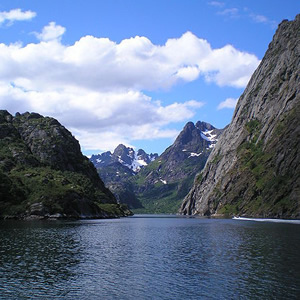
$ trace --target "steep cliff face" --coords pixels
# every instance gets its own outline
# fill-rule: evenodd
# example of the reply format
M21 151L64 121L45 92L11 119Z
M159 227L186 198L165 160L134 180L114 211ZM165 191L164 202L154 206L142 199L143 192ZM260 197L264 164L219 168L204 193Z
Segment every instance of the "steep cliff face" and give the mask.
M14 117L7 112L2 110L0 116L0 217L17 217L22 218L30 216L35 216L40 218L52 216L59 217L73 217L77 218L86 217L111 217L126 214L118 205L114 196L104 185L92 163L81 153L79 143L66 128L61 125L57 120L34 113L18 114Z
M237 214L242 215L272 217L300 217L300 100L299 92L300 88L300 36L299 32L300 24L300 14L292 21L283 21L279 26L260 65L255 72L239 100L231 123L222 135L210 156L203 171L197 175L193 186L181 205L180 213L187 214L212 215L216 214L229 215Z

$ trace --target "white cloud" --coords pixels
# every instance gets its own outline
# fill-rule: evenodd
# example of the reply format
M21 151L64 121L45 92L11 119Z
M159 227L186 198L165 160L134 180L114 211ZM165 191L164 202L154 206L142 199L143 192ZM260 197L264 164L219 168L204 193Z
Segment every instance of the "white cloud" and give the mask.
M232 17L234 17L238 16L239 10L236 8L230 8L226 9L222 10L224 11L219 11L218 14L220 15L224 15Z
M41 33L36 33L36 37L41 41L45 41L46 42L56 40L61 40L63 34L65 33L66 29L58 24L57 26L55 22L50 22L49 25L45 26L42 31Z
M241 17L250 19L256 23L260 23L269 25L273 28L276 28L277 24L278 23L274 21L263 15L254 13L247 7L239 8L235 7L231 8L223 8L226 6L224 2L214 1L210 1L212 2L208 2L208 4L216 8L217 10L216 14L221 16L228 17L231 19L237 19L241 18Z
M220 8L223 7L224 7L225 3L224 2L216 1L212 1L208 3L209 5Z
M225 46L219 49L212 49L208 42L188 32L177 39L169 39L164 46L152 44L150 40L144 37L137 37L125 40L118 44L107 39L88 36L82 38L73 45L67 46L58 43L51 43L51 39L58 39L65 29L54 30L53 34L47 36L49 26L45 27L40 36L43 40L48 41L24 46L18 45L1 45L0 59L5 58L3 69L9 66L7 70L12 76L14 81L18 78L24 78L28 80L27 84L22 88L29 89L63 88L67 86L79 86L90 89L101 90L121 89L152 90L160 88L170 88L181 80L188 81L195 80L200 75L204 75L207 80L216 83L221 86L229 86L240 87L245 86L248 80L257 66L259 61L255 55L240 51L231 46ZM55 29L59 26L52 23L50 29ZM8 75L0 71L0 77ZM11 65L14 65L14 70L11 70Z
M246 86L249 80L249 74L252 74L258 65L259 61L254 55L244 52L239 51L230 45L227 45L222 48L214 50L211 55L209 61L205 63L203 67L206 71L205 76L207 81L211 81L215 82L220 86L228 86L228 85L239 88L242 88Z
M227 98L227 99L220 103L217 108L219 110L226 108L233 109L235 108L238 101L238 99L231 98Z
M13 9L7 12L8 11L4 11L0 12L0 24L2 24L6 22L10 25L15 21L26 21L30 20L36 16L36 13L29 10L27 11L23 11L19 8L15 9Z
M86 36L69 46L63 45L61 39L66 29L52 22L38 34L40 42L23 46L19 44L10 45L0 44L0 106L12 112L36 111L42 114L56 117L76 134L84 148L110 150L120 142L128 144L137 139L151 139L165 137L173 138L178 132L168 128L172 122L184 121L192 118L196 110L202 107L203 103L195 100L185 101L166 105L146 95L148 90L168 89L180 82L190 82L202 76L204 80L223 86L244 87L260 61L254 55L240 51L231 46L225 46L219 49L212 49L209 43L189 32L176 39L170 39L163 45L155 45L148 38L139 36L116 43L106 38L98 38L91 36Z
M269 20L266 16L252 13L249 14L251 15L249 15L252 20L257 23L261 23L271 25L271 27L275 28L277 25L277 23L275 21Z
M195 67L187 66L189 67L184 67L178 70L177 73L177 77L182 79L187 82L192 81L198 78L200 72L199 68Z

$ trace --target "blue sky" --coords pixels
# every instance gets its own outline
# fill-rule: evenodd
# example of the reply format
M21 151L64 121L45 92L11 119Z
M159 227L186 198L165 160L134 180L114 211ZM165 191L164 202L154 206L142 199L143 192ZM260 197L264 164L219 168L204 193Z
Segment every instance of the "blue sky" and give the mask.
M0 109L6 109L12 113L32 111L56 118L72 132L80 142L83 152L88 155L114 149L119 143L143 149L147 152L163 152L174 140L187 121L205 121L221 129L230 122L237 99L242 93L250 77L265 53L279 23L284 19L292 20L300 10L300 1L292 0L255 1L251 0L236 1L166 0L153 1L130 0L66 0L60 1L50 0L1 0L0 5Z

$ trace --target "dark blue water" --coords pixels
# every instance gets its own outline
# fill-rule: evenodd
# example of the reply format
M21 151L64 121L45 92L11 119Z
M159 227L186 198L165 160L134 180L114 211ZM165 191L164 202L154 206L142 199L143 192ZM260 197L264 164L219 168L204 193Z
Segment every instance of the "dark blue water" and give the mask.
M0 299L300 299L300 225L268 223L219 219L133 217L113 220L27 222L15 221L0 221Z

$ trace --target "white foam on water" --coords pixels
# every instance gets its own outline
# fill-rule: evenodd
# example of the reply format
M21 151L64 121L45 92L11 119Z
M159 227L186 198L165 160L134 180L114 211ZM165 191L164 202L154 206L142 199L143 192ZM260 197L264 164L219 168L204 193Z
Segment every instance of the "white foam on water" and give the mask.
M300 224L300 220L296 220L280 219L272 219L254 218L236 217L231 218L235 220L248 221L265 222L283 223Z

